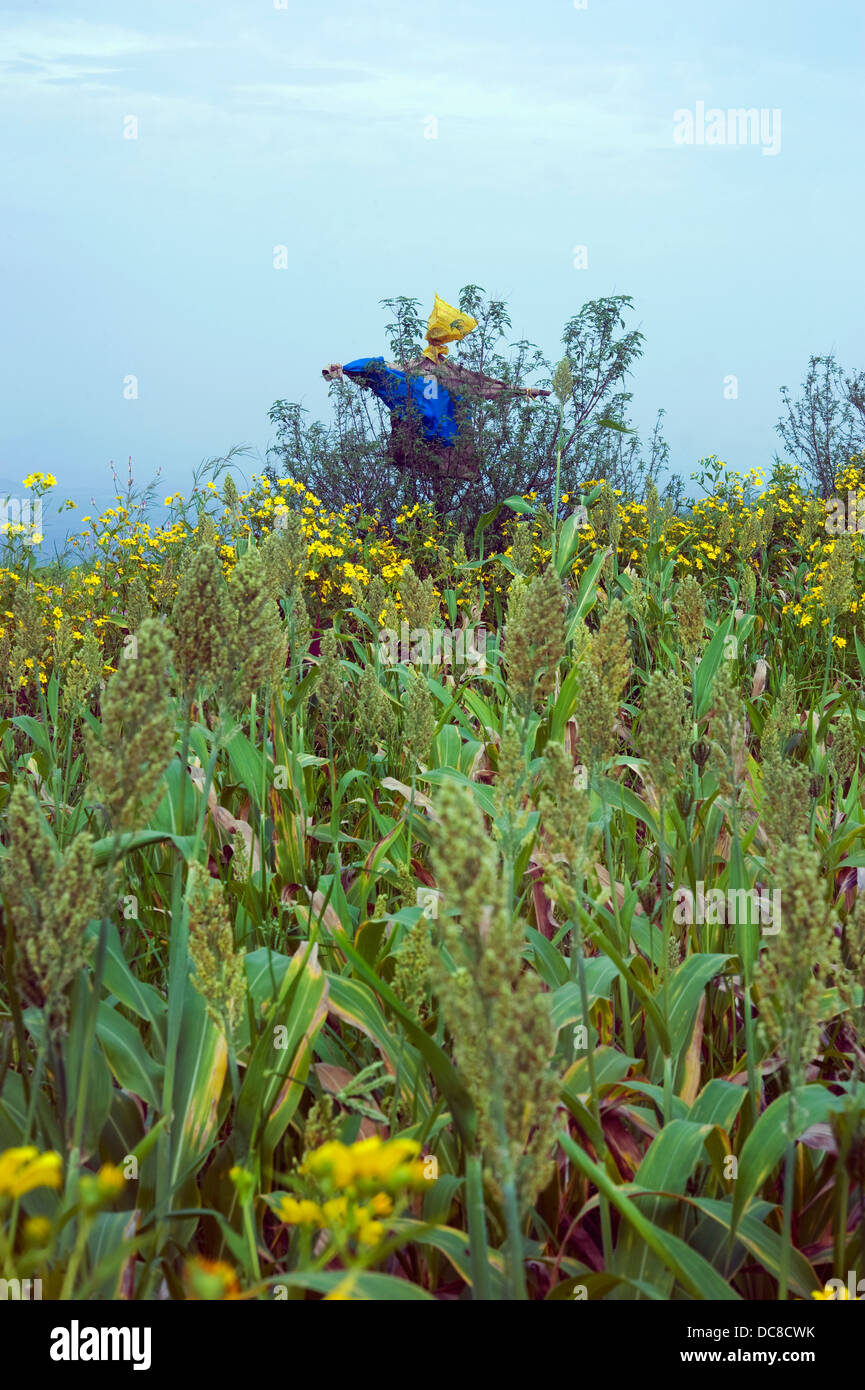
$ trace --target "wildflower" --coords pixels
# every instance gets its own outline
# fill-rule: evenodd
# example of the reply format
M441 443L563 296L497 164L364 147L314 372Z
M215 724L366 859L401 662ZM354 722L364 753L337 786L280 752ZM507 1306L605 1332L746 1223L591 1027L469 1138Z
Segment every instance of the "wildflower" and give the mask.
M38 1247L46 1245L50 1238L52 1230L52 1224L49 1219L42 1217L30 1217L24 1222L23 1231L24 1240L28 1245Z
M81 1177L79 1187L82 1202L87 1208L95 1209L112 1201L123 1189L125 1180L122 1169L110 1162L101 1166L96 1175L86 1174Z
M60 1154L52 1151L40 1154L38 1148L31 1146L9 1148L0 1154L0 1198L16 1199L35 1189L45 1187L59 1189L62 1184L62 1160Z
M25 585L20 585L16 590L12 605L16 625L9 660L10 673L14 684L24 683L21 679L23 671L31 669L34 662L42 657L45 647L45 637L42 626L41 612L34 592Z
M286 1224L293 1225L308 1225L321 1226L323 1219L322 1209L318 1204L310 1200L298 1200L289 1195L281 1195L276 1209L280 1220Z
M387 1188L398 1189L421 1184L424 1180L423 1165L415 1161L421 1147L416 1140L400 1137L384 1140L377 1134L348 1146L335 1140L306 1153L299 1169L300 1174L313 1176L334 1190L353 1196L363 1192ZM327 1219L337 1218L346 1212L346 1196L323 1204L322 1211Z
M183 1280L188 1299L194 1301L229 1301L238 1299L241 1293L240 1284L236 1272L227 1262L197 1256L185 1262L183 1273Z

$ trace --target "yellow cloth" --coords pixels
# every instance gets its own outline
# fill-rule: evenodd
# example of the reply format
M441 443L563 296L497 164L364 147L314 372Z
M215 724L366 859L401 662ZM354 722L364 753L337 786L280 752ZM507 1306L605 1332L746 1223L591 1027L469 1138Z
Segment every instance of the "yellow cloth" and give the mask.
M429 346L423 350L423 356L434 362L447 356L448 352L447 343L459 341L477 327L477 320L450 305L436 293L434 308L429 318L426 336Z

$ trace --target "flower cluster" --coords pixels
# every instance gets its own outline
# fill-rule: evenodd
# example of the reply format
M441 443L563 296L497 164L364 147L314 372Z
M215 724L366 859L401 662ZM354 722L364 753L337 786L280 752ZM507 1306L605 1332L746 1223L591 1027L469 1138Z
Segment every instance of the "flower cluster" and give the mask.
M367 1247L377 1245L385 1233L383 1219L392 1215L396 1205L409 1192L422 1186L425 1180L425 1163L417 1158L421 1147L416 1141L404 1138L383 1139L375 1135L350 1145L330 1140L307 1154L297 1172L307 1180L317 1199L281 1194L275 1199L275 1208L280 1220L289 1225L310 1226L330 1231L339 1246L353 1240Z

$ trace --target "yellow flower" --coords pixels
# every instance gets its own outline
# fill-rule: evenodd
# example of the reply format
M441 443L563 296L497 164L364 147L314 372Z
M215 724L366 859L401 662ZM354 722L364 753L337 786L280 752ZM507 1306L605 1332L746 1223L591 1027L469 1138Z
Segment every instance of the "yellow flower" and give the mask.
M847 645L845 637L834 636L833 639L834 644L843 649Z
M22 485L26 488L37 486L49 488L57 485L57 479L51 474L45 474L37 471L27 475L23 480Z
M184 1280L187 1290L187 1297L191 1300L223 1301L237 1299L240 1294L240 1286L235 1270L227 1262L195 1257L184 1265Z
M317 1225L321 1223L322 1213L318 1205L310 1200L298 1200L289 1195L284 1195L280 1199L277 1209L278 1216L285 1224L298 1225Z
M51 1222L45 1217L31 1217L25 1221L23 1229L24 1238L28 1244L38 1246L45 1245L51 1236Z
M370 1245L376 1245L381 1238L384 1232L384 1228L381 1222L371 1220L360 1224L358 1230L358 1239L361 1244Z
M324 1222L329 1226L340 1224L344 1222L348 1211L348 1205L346 1196L342 1196L330 1200L322 1204L321 1212Z
M306 1156L300 1167L300 1172L304 1174L326 1175L330 1176L337 1189L346 1187L354 1180L354 1165L351 1159L349 1149L337 1141L330 1141Z
M41 1187L60 1188L62 1179L62 1160L58 1153L51 1151L41 1154L34 1146L9 1148L0 1155L0 1196L19 1197L32 1190Z
M125 1178L121 1168L109 1162L102 1165L97 1175L97 1183L100 1194L105 1197L115 1196L123 1190Z

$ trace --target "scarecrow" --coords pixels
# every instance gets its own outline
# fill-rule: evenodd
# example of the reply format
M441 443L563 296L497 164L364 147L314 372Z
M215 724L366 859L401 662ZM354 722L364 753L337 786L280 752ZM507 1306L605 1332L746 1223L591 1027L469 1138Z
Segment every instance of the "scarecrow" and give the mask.
M478 326L474 318L452 307L437 295L426 333L427 346L420 355L401 366L378 357L359 359L344 365L331 364L321 372L325 379L347 378L372 391L391 411L390 458L398 468L432 475L437 478L470 481L479 477L478 459L468 426L468 413L472 400L524 394L529 398L549 397L550 391L531 388L515 388L504 382L448 361L448 343L458 342Z

